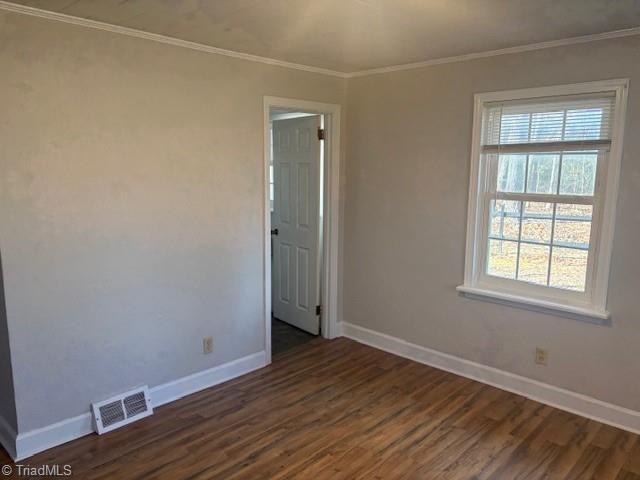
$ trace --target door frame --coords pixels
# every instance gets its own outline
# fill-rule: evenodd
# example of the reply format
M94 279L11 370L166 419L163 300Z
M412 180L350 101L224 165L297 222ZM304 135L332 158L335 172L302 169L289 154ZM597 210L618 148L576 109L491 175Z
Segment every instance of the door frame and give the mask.
M271 285L271 215L269 193L270 132L269 127L269 114L272 107L285 108L307 113L324 114L326 138L324 148L324 193L322 259L320 268L321 274L321 304L323 310L320 323L322 337L329 339L338 337L338 288L339 284L338 269L340 230L340 191L341 105L335 104L271 96L264 96L263 129L264 133L263 156L263 197L264 223L263 234L264 276L264 307L266 363L271 364L271 314L272 308Z

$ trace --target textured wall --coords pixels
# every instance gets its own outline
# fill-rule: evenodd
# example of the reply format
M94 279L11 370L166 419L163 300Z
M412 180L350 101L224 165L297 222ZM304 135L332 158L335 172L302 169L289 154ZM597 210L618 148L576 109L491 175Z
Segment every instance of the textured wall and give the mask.
M638 239L640 235L640 109L640 36L501 56L353 79L348 83L348 151L345 237L344 320L428 347L635 409L640 410L640 320ZM455 289L463 280L473 105L473 93L598 80L630 77L629 103L608 306L614 326L606 327L461 297ZM549 366L536 366L533 361L535 345L549 348Z
M343 104L346 83L342 79L244 61L21 15L0 13L0 239L20 432L29 431L88 411L90 403L139 384L157 385L264 349L263 298L263 94ZM214 354L202 355L202 336L214 336Z

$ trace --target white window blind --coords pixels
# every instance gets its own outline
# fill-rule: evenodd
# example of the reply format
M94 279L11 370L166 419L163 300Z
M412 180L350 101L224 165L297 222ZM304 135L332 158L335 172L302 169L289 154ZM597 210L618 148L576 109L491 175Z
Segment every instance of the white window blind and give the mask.
M544 101L506 102L489 104L485 108L483 119L483 153L515 151L546 151L558 148L581 150L593 148L610 147L612 119L616 95L606 94L601 96L576 96L577 98L548 99Z
M526 96L526 91L515 91L512 99L505 93L481 95L499 97L498 101L487 97L480 104L476 152L479 178L477 197L473 206L477 213L471 217L475 225L474 242L466 254L473 257L473 275L466 281L472 285L482 284L496 290L515 291L519 294L542 298L562 298L582 305L592 303L600 235L606 197L606 182L618 116L616 110L621 89L617 86L606 90L571 94Z

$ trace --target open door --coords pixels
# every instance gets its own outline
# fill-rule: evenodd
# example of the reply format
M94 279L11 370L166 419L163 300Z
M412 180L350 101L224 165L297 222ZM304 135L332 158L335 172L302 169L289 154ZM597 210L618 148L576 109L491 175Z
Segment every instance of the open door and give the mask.
M272 281L272 305L274 317L315 335L320 331L320 319L316 307L319 303L320 235L320 172L321 144L318 133L321 126L321 116L316 115L305 117L273 121L274 207L272 218L272 236L273 258Z

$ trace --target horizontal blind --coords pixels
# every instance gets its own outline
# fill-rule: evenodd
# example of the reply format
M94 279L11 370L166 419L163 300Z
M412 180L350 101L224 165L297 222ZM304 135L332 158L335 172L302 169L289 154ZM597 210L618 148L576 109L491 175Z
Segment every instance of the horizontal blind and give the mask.
M528 100L504 102L493 102L485 105L483 117L482 140L482 153L499 153L553 151L608 150L611 144L612 124L616 97L612 94L604 93L600 95L580 95L564 97L546 98L542 100Z

